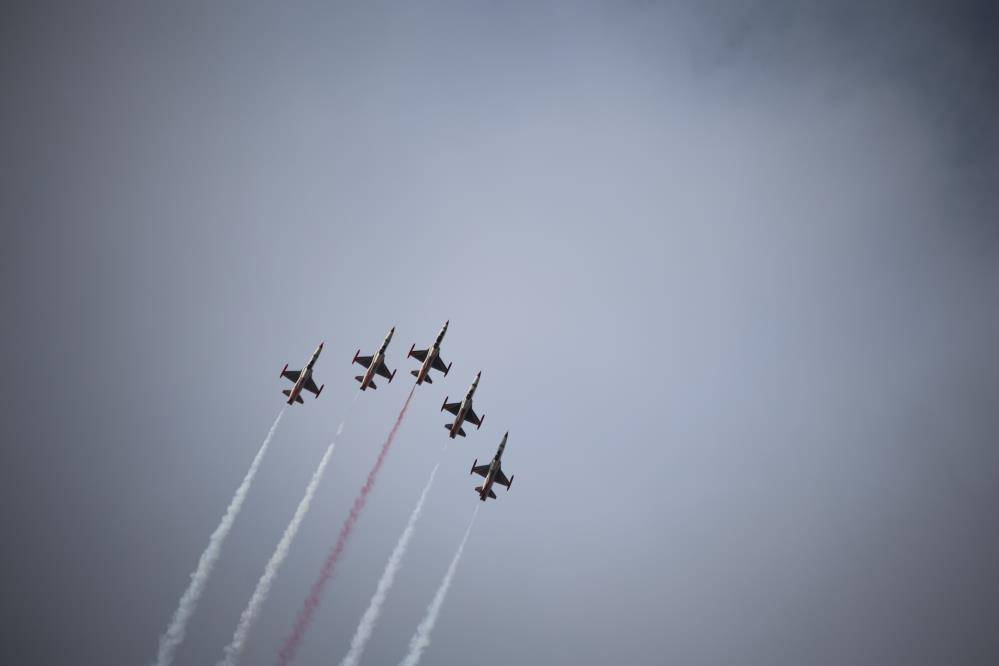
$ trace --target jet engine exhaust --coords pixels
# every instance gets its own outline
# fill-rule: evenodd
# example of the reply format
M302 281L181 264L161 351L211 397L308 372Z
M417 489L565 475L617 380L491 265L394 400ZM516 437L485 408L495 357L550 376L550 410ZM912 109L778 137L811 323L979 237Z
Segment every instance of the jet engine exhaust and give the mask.
M462 539L437 592L434 597L410 642L409 651L399 666L417 666L425 649L430 643L430 637L435 625L464 548L472 529L480 505L477 505Z
M433 483L440 464L439 461L433 469L428 480L388 561L367 609L361 619L353 637L348 652L341 662L341 666L356 666L360 660L380 615L382 607L393 584L395 576L401 565L427 496Z
M170 666L173 662L176 651L185 638L187 625L195 610L208 580L220 556L223 545L242 507L243 503L285 410L282 408L272 425L241 483L235 492L221 521L210 537L208 545L200 557L197 567L191 575L189 585L183 594L166 630L160 638L158 653L154 665L159 666Z
M409 394L364 483L355 499L349 514L340 530L337 540L323 564L319 574L299 612L292 630L285 640L279 652L278 663L282 666L287 666L292 662L321 602L323 592L332 575L366 503L367 497L375 483L379 472L403 420L415 390L415 384Z

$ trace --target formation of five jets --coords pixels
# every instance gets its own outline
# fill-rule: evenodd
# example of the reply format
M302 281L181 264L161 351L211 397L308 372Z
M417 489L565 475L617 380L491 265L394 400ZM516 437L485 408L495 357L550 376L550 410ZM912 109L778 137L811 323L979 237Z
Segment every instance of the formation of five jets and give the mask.
M440 410L454 414L454 422L443 424L452 439L459 435L465 437L464 424L469 423L480 429L486 415L478 416L473 407L473 397L481 378L481 370L476 376L462 401L449 403L446 396ZM406 356L420 361L420 367L410 373L415 377L417 386L423 383L433 384L430 369L438 370L446 378L451 368L451 363L445 364L440 355L440 347L450 322L445 322L430 348L416 351L414 342ZM386 336L377 352L372 356L360 356L360 349L355 353L352 363L356 363L366 368L365 374L354 377L360 384L360 390L377 389L373 376L378 375L391 383L397 371L390 371L386 364L386 352L395 331L394 326ZM279 375L294 383L292 388L283 390L289 405L305 403L300 395L304 389L318 397L325 385L317 387L313 378L314 366L325 344L321 342L305 367L300 370L288 370L287 363ZM508 439L508 431L504 436L490 464L478 465L476 457L470 473L482 476L485 480L482 485L475 488L481 501L497 497L492 490L494 483L504 486L509 490L513 480L513 475L508 479L501 468L501 459Z

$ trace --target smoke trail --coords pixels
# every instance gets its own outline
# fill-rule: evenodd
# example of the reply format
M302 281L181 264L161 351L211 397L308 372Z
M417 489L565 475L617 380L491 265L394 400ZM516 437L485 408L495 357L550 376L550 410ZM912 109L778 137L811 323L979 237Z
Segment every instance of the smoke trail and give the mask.
M293 661L302 640L320 604L322 595L325 587L331 577L365 505L367 497L373 487L381 467L405 415L415 390L414 384L373 466L369 472L366 480L355 499L349 514L341 529L336 542L324 563L316 580L313 585L307 598L299 612L291 632L286 638L280 650L278 663L282 666L288 666Z
M382 574L370 603L359 624L352 639L349 651L342 661L340 666L354 666L358 664L380 614L382 606L393 583L396 574L400 567L410 540L413 534L425 500L432 485L440 463L434 467L404 530L395 547Z
M410 643L409 652L399 666L417 666L424 650L430 643L430 637L438 617L442 605L455 572L458 563L473 526L480 505L477 505L464 535L441 584L428 608L425 616L419 625Z
M359 395L358 391L345 416L337 428L335 437L328 447L320 461L293 516L259 580L247 606L242 613L230 644L225 647L223 659L218 662L218 666L235 666L238 662L246 643L249 633L268 595L277 573L287 556L294 538L310 507L312 500L324 474L325 469L332 455L337 439L341 435L352 407Z
M285 410L282 408L266 436L242 482L236 491L221 521L211 536L208 545L202 554L195 570L190 576L191 581L183 594L166 630L160 639L158 654L154 663L158 666L169 666L173 662L176 650L184 639L187 625L196 608L206 584L220 555L223 544L240 510L261 462Z
M247 606L242 613L231 641L224 649L224 658L218 662L218 666L235 666L244 648L249 632L261 609L280 567L288 554L292 542L309 508L335 446L335 441L327 448L307 487L304 495L260 578Z

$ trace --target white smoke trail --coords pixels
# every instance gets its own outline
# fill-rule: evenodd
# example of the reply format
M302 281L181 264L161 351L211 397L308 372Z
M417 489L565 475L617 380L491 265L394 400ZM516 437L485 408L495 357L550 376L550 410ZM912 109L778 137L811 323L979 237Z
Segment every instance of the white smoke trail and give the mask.
M225 647L223 658L218 662L218 666L235 666L243 652L249 633L268 595L278 571L289 553L291 545L303 520L307 514L339 437L342 433L351 410L361 392L357 391L347 413L337 428L336 433L320 461L293 516L269 561L246 607L242 613L230 644Z
M160 638L158 653L155 662L156 666L171 666L177 649L185 637L187 625L196 608L206 584L221 553L222 546L232 527L285 410L282 408L270 429L240 485L237 489L222 519L210 538L208 545L202 554L196 568L190 577L191 581L183 594L166 630Z
M434 467L404 530L391 554L366 611L363 615L352 639L349 651L341 662L341 666L354 666L359 663L364 650L380 615L382 607L396 575L401 565L424 503L439 467L439 462Z
M425 616L419 625L410 643L409 652L399 666L417 666L424 650L430 643L430 636L433 630L462 553L469 536L479 509L479 505L477 505L464 535L441 584L428 608Z
M292 518L267 564L247 605L242 613L231 641L224 649L224 657L218 662L218 666L235 666L243 652L249 632L258 615L268 595L277 573L287 556L294 538L310 507L313 498L335 447L335 439L328 447L320 461ZM337 434L342 430L342 423Z

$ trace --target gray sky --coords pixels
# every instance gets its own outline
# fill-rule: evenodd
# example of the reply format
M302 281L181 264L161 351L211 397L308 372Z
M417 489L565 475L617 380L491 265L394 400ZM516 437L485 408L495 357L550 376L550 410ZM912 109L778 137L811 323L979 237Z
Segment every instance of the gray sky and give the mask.
M215 661L355 391L353 351L373 351L391 325L399 327L388 358L400 381L361 395L308 517L253 633L243 664L270 664L409 389L408 345L427 346L445 318L452 320L443 355L455 365L446 381L421 387L297 663L331 664L341 657L446 437L439 405L484 370L476 405L487 423L450 447L365 661L375 664L399 661L477 502L468 468L511 430L504 466L518 481L481 511L424 663L670 664L994 664L999 657L999 532L999 306L997 11L983 4L699 3L337 5L249 6L245 3L6 7L0 17L0 289L3 297L2 574L0 662L28 664L148 662L200 553L281 405L279 370L303 363L320 339L328 343L316 371L325 393L286 414L179 654L179 664Z

